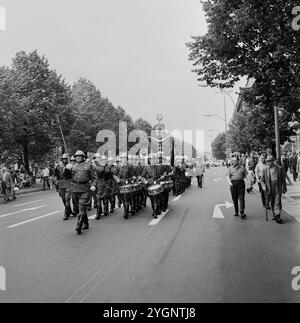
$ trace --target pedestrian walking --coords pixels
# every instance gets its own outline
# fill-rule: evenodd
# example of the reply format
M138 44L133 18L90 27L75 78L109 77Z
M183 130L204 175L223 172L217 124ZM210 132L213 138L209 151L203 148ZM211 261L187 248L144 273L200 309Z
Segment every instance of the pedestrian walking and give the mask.
M9 172L8 168L4 167L3 169L2 176L2 189L4 193L4 203L6 204L10 201L11 197L11 191L13 188L13 182L10 171Z
M299 171L297 166L298 164L298 157L296 152L294 151L292 155L292 157L290 157L290 161L289 163L291 174L292 172L294 182L296 182L298 178L298 171Z
M230 187L232 198L234 204L235 212L234 216L239 216L239 211L240 209L240 214L242 219L245 219L247 217L245 213L245 181L244 181L247 175L247 171L244 166L240 164L239 160L237 157L233 157L231 161L232 163L231 167L229 167L227 175L227 180Z
M259 191L261 196L261 200L264 208L270 209L269 202L268 198L267 198L265 186L262 182L263 172L267 167L266 158L267 160L267 155L266 153L262 153L259 159L259 161L255 169L255 173L258 183Z
M287 192L286 181L285 171L284 171L283 167L276 165L274 161L274 157L270 154L267 158L267 167L263 171L263 175L261 181L264 185L266 187L266 191L267 197L270 201L271 207L273 214L273 218L277 223L281 223L282 199L282 194L285 194Z
M194 173L197 179L198 188L202 188L203 186L203 179L205 171L205 166L200 157L195 163L194 166Z
M42 171L41 173L43 184L43 189L46 190L46 184L47 186L50 191L50 182L49 178L50 174L49 168L46 166L45 166Z

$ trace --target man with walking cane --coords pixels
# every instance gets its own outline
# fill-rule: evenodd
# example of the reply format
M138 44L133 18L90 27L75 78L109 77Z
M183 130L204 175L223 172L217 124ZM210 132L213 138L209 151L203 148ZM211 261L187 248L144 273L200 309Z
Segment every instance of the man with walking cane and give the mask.
M282 223L281 219L282 203L281 199L283 194L287 193L286 181L286 177L284 169L280 166L276 165L274 162L274 158L271 154L267 158L267 168L264 169L261 181L266 190L266 195L271 204L271 208L273 213L273 218L278 224Z

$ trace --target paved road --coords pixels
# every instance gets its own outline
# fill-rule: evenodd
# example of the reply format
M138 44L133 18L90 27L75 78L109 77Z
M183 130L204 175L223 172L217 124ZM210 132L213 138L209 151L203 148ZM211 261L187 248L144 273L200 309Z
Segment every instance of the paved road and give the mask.
M131 218L127 221L123 220L121 210L110 216L99 221L90 220L91 229L79 237L75 232L76 220L62 221L62 206L55 192L43 192L31 194L19 198L15 204L0 205L0 266L5 267L7 275L7 291L0 293L0 302L165 302L300 302L300 293L291 289L292 268L300 265L299 224L287 215L283 215L284 225L264 221L264 211L261 207L258 196L253 194L247 196L247 207L248 221L233 217L233 208L220 207L225 219L212 217L215 205L231 201L225 179L225 168L217 168L209 171L206 175L204 190L198 190L194 184L183 196L171 202L169 211L155 226L152 220L149 206L137 216Z

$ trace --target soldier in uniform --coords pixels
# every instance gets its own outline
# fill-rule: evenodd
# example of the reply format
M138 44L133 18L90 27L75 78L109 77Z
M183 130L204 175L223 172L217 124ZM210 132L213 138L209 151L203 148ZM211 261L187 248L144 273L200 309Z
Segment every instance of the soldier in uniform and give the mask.
M109 198L110 208L110 212L113 214L116 206L116 196L118 192L118 185L117 181L118 169L114 158L110 157L108 160L108 166L110 175L109 185L111 193L110 194Z
M97 197L97 211L96 220L100 220L100 219L102 215L107 216L109 212L109 202L110 190L108 184L109 186L109 174L107 174L108 170L107 168L107 164L108 160L106 156L102 156L102 158L97 152L96 157L96 158L93 163L94 168L96 173L96 177Z
M120 157L120 167L118 175L121 187L127 185L131 183L132 176L131 171L131 167L129 167L128 162L127 155L123 153ZM130 193L122 193L121 196L122 201L124 209L124 213L123 215L124 219L128 219L130 208L131 198Z
M173 177L173 195L176 196L180 195L180 165L178 159L175 163L175 164L172 171Z
M163 160L163 165L164 180L171 180L172 178L172 168L171 166L165 158ZM167 187L162 194L162 211L165 213L168 208L169 204L169 196L171 189L167 189Z
M116 193L118 200L118 207L121 208L122 204L122 197L119 188L120 184L119 173L121 168L120 163L120 158L118 155L116 158L115 169L113 173L113 178L115 179L116 185L117 186L116 189L117 192Z
M61 159L62 164L58 165L55 169L54 172L54 176L56 181L58 185L59 195L65 207L64 217L63 220L65 221L69 219L71 214L74 215L76 214L72 212L71 205L71 197L72 193L71 190L72 178L72 174L70 169L67 169L68 161L68 155L64 154Z
M99 208L97 206L97 190L95 191L91 191L90 201L88 211L91 211L92 207L92 203L94 200L94 207L95 209ZM93 165L93 163L96 158L95 155L96 157L96 153L93 158L92 163ZM89 162L87 159L86 162Z
M89 227L89 225L87 213L87 209L89 205L90 197L90 190L95 191L96 179L95 171L91 163L85 163L85 154L81 151L77 151L74 156L76 160L76 164L74 166L70 165L66 167L71 170L72 178L72 198L75 208L79 211L79 215L76 230L78 234L81 234L81 230L87 230Z
M133 156L129 156L129 161L131 169L132 179L132 180L134 184L138 184L140 183L140 179L141 171L138 165L139 161L138 157L131 155ZM141 208L140 203L140 195L141 191L140 189L136 189L138 190L132 192L131 197L132 209L132 213L133 215L138 212Z
M143 178L142 176L144 171L145 165L142 164L142 160L139 155L137 159L136 174L137 172L138 181L141 185L141 187L138 193L138 209L141 210L145 207L146 207L146 203L145 196L145 194L147 199L147 197L146 192L144 186Z
M150 184L159 185L160 177L160 172L161 174L162 169L158 164L158 159L156 155L154 154L150 154L149 158L150 162L150 166L148 168L148 181ZM156 220L157 216L161 214L161 193L154 196L150 196L151 205L153 210L153 214L152 215Z

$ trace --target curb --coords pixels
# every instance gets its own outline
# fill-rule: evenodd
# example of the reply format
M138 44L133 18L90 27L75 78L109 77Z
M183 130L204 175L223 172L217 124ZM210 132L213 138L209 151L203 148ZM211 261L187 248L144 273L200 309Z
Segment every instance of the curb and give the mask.
M33 189L29 191L25 191L19 192L21 191L16 191L16 196L22 196L27 194L39 192L44 191L44 190L40 188L35 188L37 189ZM0 194L0 198L4 198L4 195L2 194Z
M282 209L286 214L292 218L298 223L300 223L299 219L290 213L290 211L288 211L284 205L284 199L282 199ZM254 187L253 187L256 193L259 194L260 194L258 187L255 184Z

